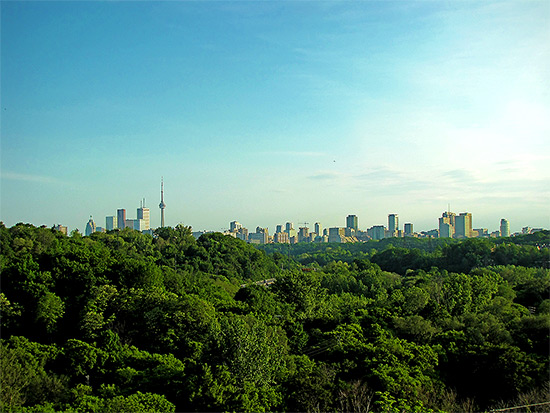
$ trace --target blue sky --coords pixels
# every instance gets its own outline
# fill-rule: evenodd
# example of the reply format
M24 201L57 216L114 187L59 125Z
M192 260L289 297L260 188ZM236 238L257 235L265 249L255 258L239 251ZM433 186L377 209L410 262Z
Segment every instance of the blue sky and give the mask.
M453 212L472 212L474 226L497 230L501 218L508 218L513 232L526 226L550 228L550 1L433 1L305 1L27 2L1 1L1 219L8 227L20 221L49 226L59 223L82 230L91 214L99 226L119 208L126 208L128 217L134 218L141 199L146 198L154 227L160 225L159 198L161 175L165 180L166 224L188 224L195 230L220 230L236 219L253 231L259 225L273 231L276 224L320 221L324 227L344 225L347 214L357 214L360 228L387 223L388 213L399 213L400 223L413 222L416 231L436 228L437 219L450 203Z

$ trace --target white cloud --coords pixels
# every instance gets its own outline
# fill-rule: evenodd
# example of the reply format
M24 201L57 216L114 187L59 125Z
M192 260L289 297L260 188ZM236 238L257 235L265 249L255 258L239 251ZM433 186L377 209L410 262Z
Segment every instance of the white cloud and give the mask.
M56 178L49 176L36 175L16 173L14 172L6 172L2 171L1 174L1 178L5 180L20 181L41 183L54 184L60 184L63 182Z

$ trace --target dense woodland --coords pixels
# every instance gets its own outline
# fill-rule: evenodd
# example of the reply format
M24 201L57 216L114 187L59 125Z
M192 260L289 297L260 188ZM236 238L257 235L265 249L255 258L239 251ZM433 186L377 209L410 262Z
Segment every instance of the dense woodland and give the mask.
M77 232L67 236L48 228L21 224L8 228L1 224L1 283L0 410L7 412L135 412L238 411L469 412L549 402L550 260L550 233L545 231L530 235L498 239L441 240L395 239L353 244L312 244L253 246L218 233L206 234L196 241L187 227L157 229L154 237L127 229L83 237ZM277 279L269 288L253 282L271 278ZM535 411L550 411L549 404L536 406Z

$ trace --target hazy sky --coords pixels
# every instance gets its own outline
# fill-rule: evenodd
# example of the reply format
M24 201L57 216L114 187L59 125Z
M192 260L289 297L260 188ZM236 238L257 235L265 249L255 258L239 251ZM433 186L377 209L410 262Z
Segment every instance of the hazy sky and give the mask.
M126 208L128 218L135 218L142 197L151 209L151 226L159 226L160 179L165 178L166 225L186 224L196 229L220 230L236 219L253 232L258 225L273 231L276 224L320 221L324 227L344 225L347 214L358 215L360 229L387 223L388 213L398 213L401 225L412 221L415 231L437 228L437 219L450 203L452 212L472 212L474 228L498 229L500 218L508 218L513 233L525 226L550 228L550 1L243 1L91 2L1 1L1 219L8 227L20 221L49 226L59 223L83 230L90 215L103 227L106 215L115 215L118 208Z

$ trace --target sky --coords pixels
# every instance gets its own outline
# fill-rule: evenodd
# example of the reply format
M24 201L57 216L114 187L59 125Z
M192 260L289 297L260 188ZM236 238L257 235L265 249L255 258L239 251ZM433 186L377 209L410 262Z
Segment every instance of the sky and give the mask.
M105 226L105 217L124 207L133 219L143 197L151 212L151 227L160 226L160 181L163 176L166 226L187 225L196 230L224 230L235 219L251 230L293 222L294 228L319 221L323 227L344 226L347 214L357 215L360 229L387 224L388 213L399 213L400 225L411 221L416 231L434 229L442 211L471 212L474 228L498 229L501 218L507 218L513 233L525 226L550 228L550 2L546 0L498 1L437 0L363 1L204 1L1 1L1 194L0 219L8 227L20 222L50 226L60 224L83 231L91 214L98 226Z

